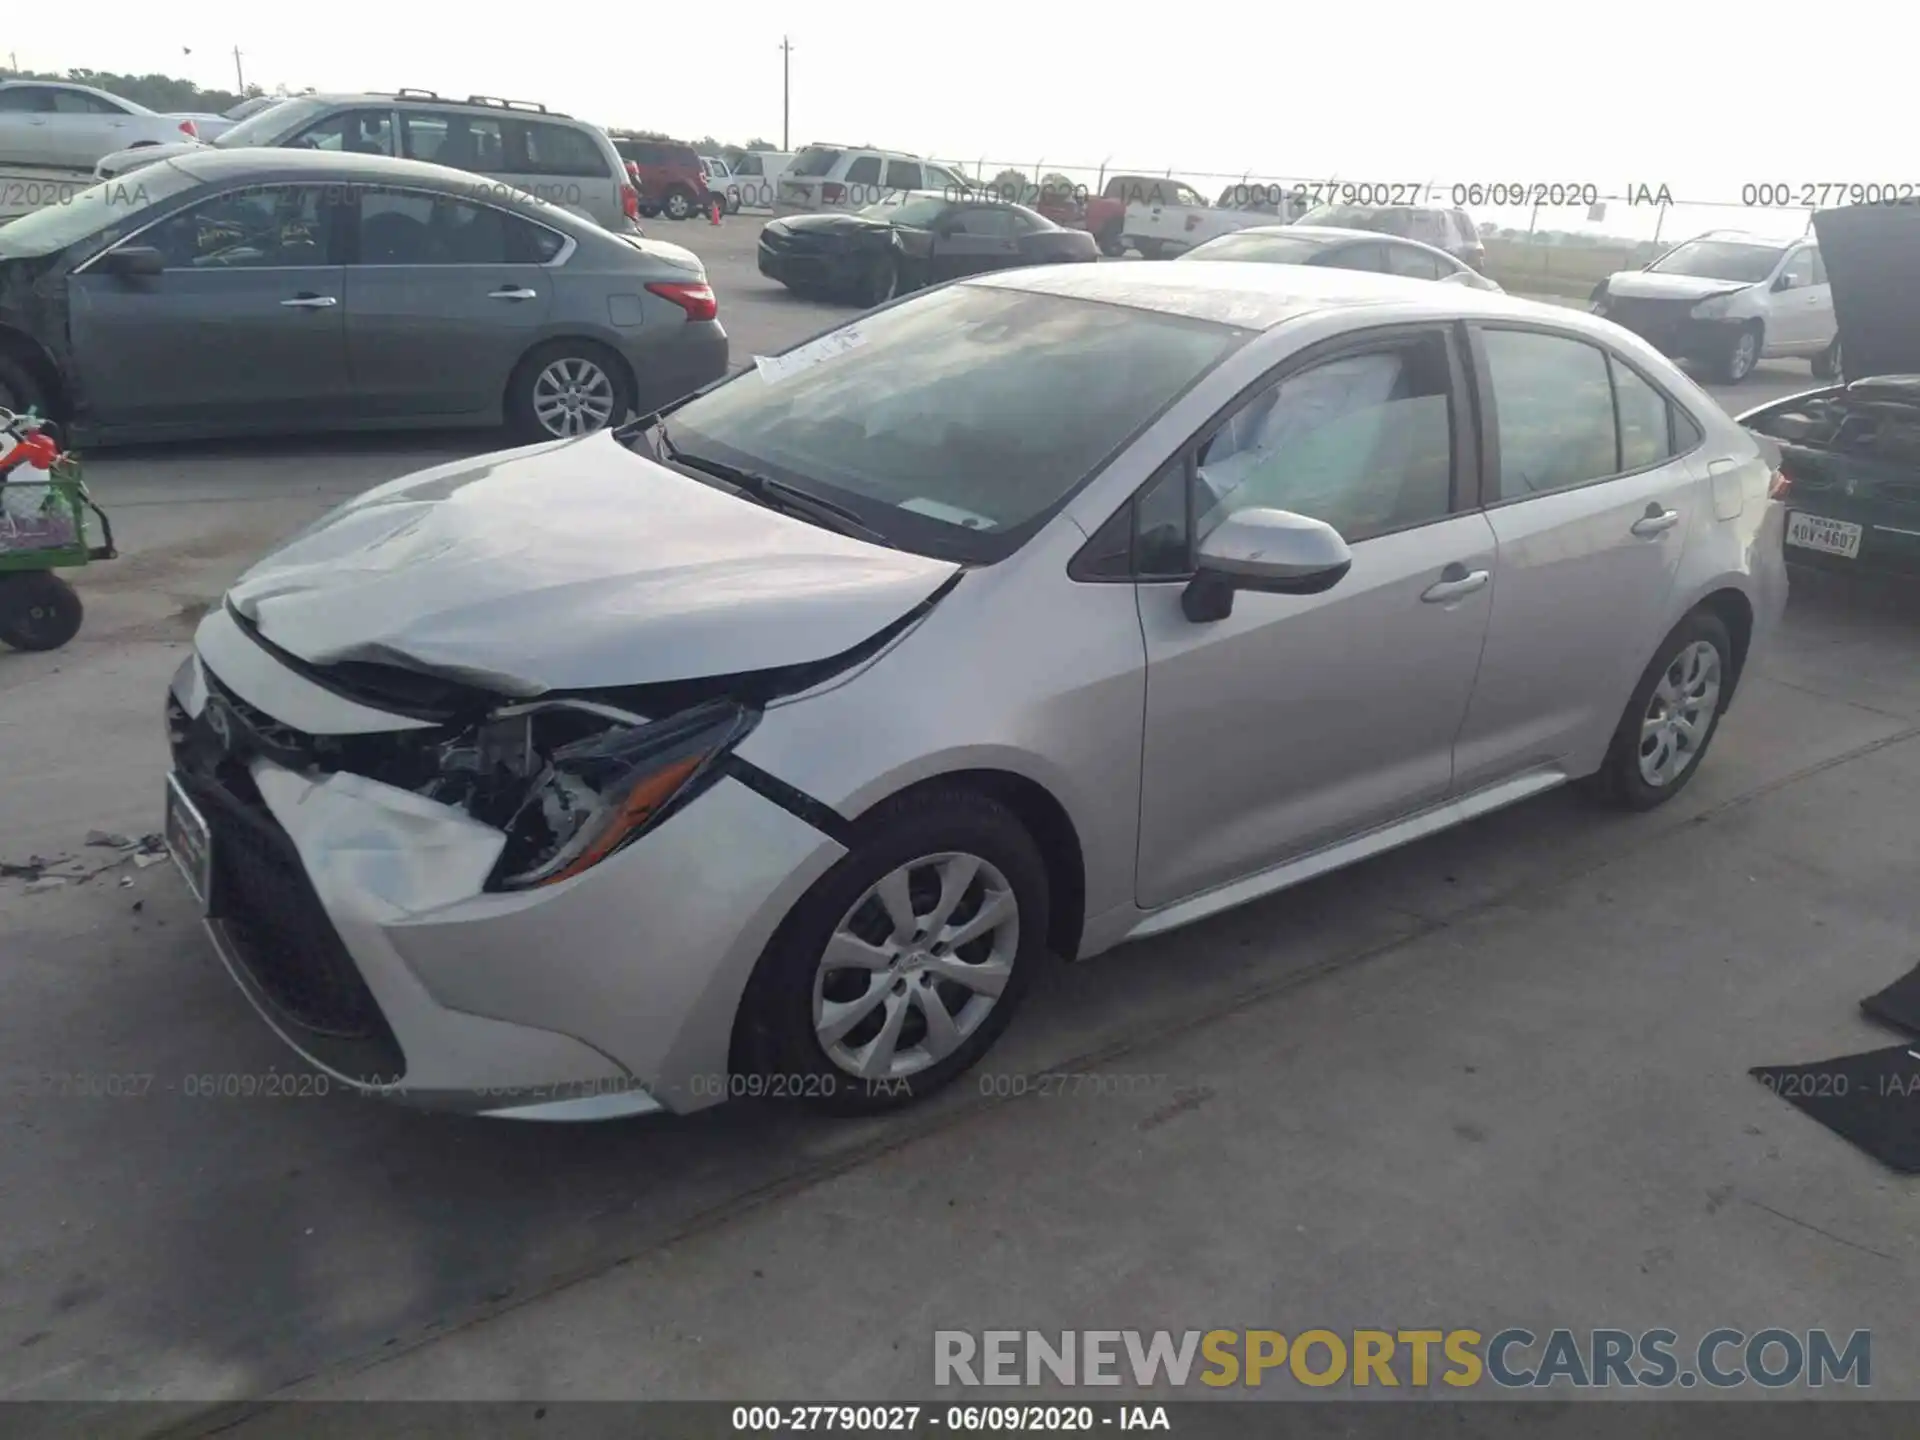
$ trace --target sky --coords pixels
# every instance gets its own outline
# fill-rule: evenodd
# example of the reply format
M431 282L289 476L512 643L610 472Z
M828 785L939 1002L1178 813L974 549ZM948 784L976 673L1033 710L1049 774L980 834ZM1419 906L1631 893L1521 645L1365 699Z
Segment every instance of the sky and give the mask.
M602 124L737 141L782 138L782 35L792 38L791 140L883 145L994 170L1040 164L1091 185L1099 169L1173 173L1211 194L1244 176L1437 186L1436 198L1458 184L1595 186L1609 201L1604 223L1589 223L1584 205L1538 211L1538 226L1652 237L1657 211L1621 203L1638 186L1688 203L1661 222L1667 240L1718 225L1794 236L1806 230L1805 210L1741 211L1742 187L1871 182L1900 186L1920 201L1920 160L1909 160L1910 51L1898 39L1893 7L1823 6L1746 5L1735 14L1694 0L1606 0L1578 11L1487 0L1466 7L1423 4L1090 8L979 0L964 6L843 3L800 7L748 0L666 10L650 25L647 6L576 4L565 12L379 5L339 0L318 25L309 12L247 0L198 0L184 8L97 0L65 22L50 16L4 43L22 69L156 71L233 89L236 45L249 83L329 90L390 90L405 86L531 99ZM1526 227L1534 212L1480 206L1474 217ZM1838 133L1830 90L1847 93L1846 134ZM1809 64L1806 83L1789 83L1794 60Z

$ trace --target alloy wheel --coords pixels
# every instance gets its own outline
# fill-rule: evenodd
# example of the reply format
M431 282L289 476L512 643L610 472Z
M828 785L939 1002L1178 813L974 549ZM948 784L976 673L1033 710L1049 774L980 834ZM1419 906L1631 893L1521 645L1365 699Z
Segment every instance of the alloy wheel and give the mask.
M812 1016L816 1039L828 1059L843 1072L867 1080L901 1080L931 1068L959 1048L990 1014L1010 980L1019 946L1019 905L1010 883L996 866L969 852L949 852L922 857L897 867L870 886L841 919L821 955L813 985Z
M1719 705L1721 692L1721 656L1714 644L1703 640L1691 643L1676 654L1654 687L1641 727L1638 757L1641 776L1650 787L1663 788L1675 782L1694 762L1706 740Z
M577 356L559 358L540 371L533 384L532 407L537 421L550 434L563 438L593 433L612 421L616 390L610 377L593 361Z
M1733 379L1741 379L1751 372L1757 362L1759 343L1757 334L1750 329L1743 332L1736 341L1729 369Z

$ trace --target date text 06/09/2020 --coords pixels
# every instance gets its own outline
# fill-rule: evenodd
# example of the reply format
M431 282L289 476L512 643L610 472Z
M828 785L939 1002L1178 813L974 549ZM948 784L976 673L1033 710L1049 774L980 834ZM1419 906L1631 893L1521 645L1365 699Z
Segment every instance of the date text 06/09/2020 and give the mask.
M1173 1430L1165 1406L1133 1404L1095 1406L1083 1404L961 1404L942 1406L870 1404L850 1405L794 1404L734 1406L730 1417L734 1433L789 1433L798 1432L923 1435L945 1432L989 1432L1073 1433L1100 1430Z

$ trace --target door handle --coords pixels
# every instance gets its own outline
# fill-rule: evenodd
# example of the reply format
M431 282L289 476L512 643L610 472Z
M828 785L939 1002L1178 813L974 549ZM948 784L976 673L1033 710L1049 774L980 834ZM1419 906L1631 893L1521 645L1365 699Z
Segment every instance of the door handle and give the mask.
M332 308L338 304L336 297L313 294L303 294L280 302L283 307L310 309Z
M1424 603L1445 603L1465 596L1484 588L1490 581L1490 572L1485 570L1468 571L1464 564L1452 562L1443 570L1441 579L1422 593L1421 598Z
M1672 528L1678 523L1680 516L1678 511L1664 508L1657 502L1651 502L1648 507L1646 513L1629 528L1636 537L1649 538L1659 535Z
M489 298L513 301L522 301L537 298L537 292L533 289L522 287L505 287L489 293Z

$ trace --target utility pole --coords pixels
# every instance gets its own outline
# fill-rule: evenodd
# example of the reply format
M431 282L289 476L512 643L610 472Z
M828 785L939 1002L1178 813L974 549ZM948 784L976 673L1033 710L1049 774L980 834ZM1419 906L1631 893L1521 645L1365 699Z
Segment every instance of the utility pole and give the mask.
M238 93L245 97L245 85L241 62L242 52L236 44L233 51L236 70L236 77Z
M790 136L790 56L792 47L788 38L784 34L780 48L783 55L783 115L782 148L784 152L791 153Z

